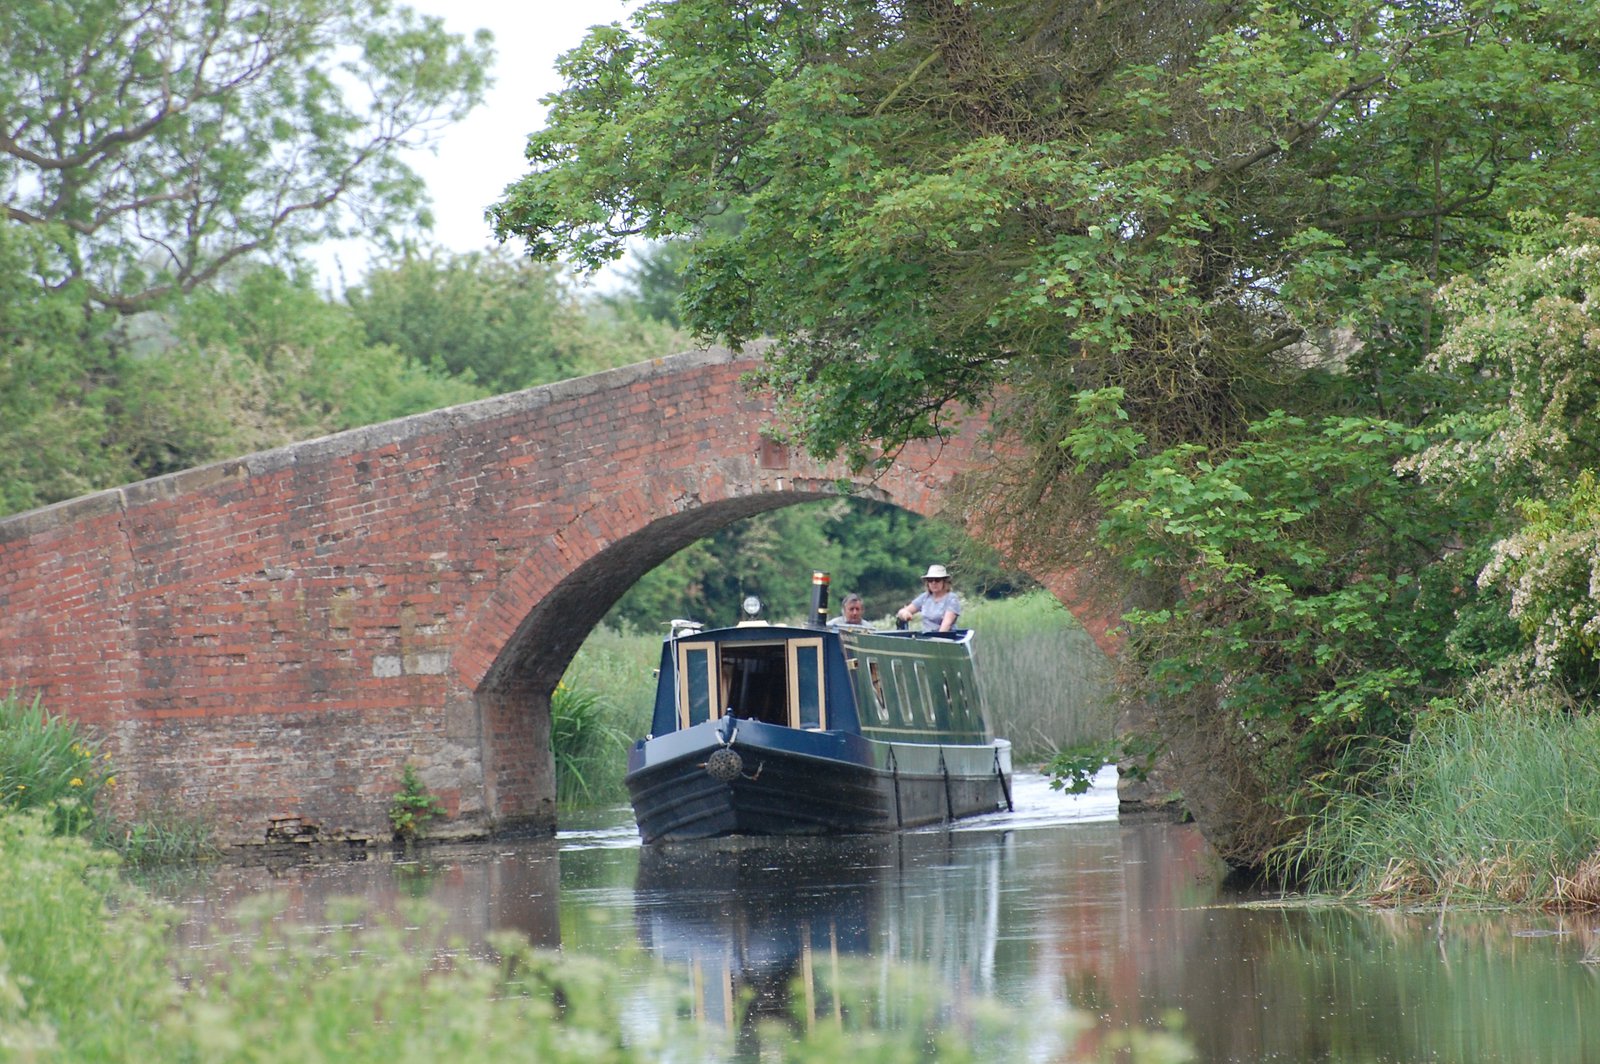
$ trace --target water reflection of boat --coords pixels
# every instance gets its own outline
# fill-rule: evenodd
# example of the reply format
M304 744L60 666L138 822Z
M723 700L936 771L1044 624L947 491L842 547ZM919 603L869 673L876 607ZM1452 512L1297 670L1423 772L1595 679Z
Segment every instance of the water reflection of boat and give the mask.
M937 971L954 992L994 991L987 985L999 936L999 867L1011 845L1004 834L920 832L824 838L726 838L642 849L633 908L642 946L670 967L685 972L696 1018L725 1029L747 1031L761 1018L838 1016L852 958L888 959Z
M971 631L921 634L816 626L774 626L758 621L712 630L675 622L673 634L664 642L651 733L631 750L627 783L641 834L646 842L734 835L793 835L884 832L1010 808L1011 744L991 736L974 673ZM826 595L814 609L814 616L826 617Z
M839 955L868 952L883 867L893 858L883 837L863 836L830 841L826 861L819 861L815 843L800 840L727 840L688 847L647 848L641 854L634 908L642 945L662 960L688 970L697 1014L721 1027L733 1027L739 997L751 995L747 1017L787 1014L790 984L820 959L836 967Z

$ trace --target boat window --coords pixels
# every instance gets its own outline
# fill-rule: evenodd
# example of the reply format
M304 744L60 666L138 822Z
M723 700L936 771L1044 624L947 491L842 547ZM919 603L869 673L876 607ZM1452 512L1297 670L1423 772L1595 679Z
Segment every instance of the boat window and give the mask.
M960 699L964 724L971 727L982 728L982 706L980 693L975 684L975 680L971 673L961 670L956 673L956 693Z
M724 701L728 713L736 717L792 727L788 670L784 643L723 642L719 645L724 681Z
M804 728L826 728L829 723L825 720L821 663L822 642L819 638L789 641L790 687L791 704L796 708L797 726Z
M883 723L887 723L890 719L879 662L873 658L868 658L867 663L873 698L878 718Z
M680 728L686 728L720 715L715 708L718 700L713 671L715 659L715 644L707 642L694 643L680 643L678 649L679 682L678 687L678 716Z
M922 714L925 721L930 727L936 727L938 723L935 706L929 684L925 663L921 661L913 661L913 670L917 683L920 696Z
M905 679L902 660L896 658L891 660L891 672L893 676L898 708L898 716L900 723L907 724L912 723L912 708Z

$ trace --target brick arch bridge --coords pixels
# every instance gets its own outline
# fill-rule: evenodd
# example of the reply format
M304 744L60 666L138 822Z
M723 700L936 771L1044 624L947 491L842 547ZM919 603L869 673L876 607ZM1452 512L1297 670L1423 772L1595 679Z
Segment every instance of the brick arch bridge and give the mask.
M834 493L848 471L788 451L763 437L770 405L740 384L754 358L713 350L682 355L359 429L99 493L0 520L0 688L41 695L50 709L77 717L102 736L121 774L114 792L120 813L167 807L206 813L229 843L260 841L274 816L301 816L329 834L387 835L386 812L403 765L410 762L450 812L446 830L462 835L555 827L554 772L549 746L549 695L584 638L623 591L674 552L740 518ZM910 448L886 476L853 486L864 495L931 516L950 480L986 461L980 422L953 440ZM1054 587L1070 604L1070 573ZM1080 614L1099 639L1106 623Z

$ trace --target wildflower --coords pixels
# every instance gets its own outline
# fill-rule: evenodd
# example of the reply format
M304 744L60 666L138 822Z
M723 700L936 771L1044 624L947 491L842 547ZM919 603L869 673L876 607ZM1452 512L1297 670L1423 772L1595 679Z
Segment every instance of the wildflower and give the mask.
M110 776L105 780L106 786L114 787L116 783L116 776Z
M83 786L83 779L75 777L70 780L70 786L75 788Z
M27 788L26 784L19 783L17 786L17 790L21 791L25 791Z

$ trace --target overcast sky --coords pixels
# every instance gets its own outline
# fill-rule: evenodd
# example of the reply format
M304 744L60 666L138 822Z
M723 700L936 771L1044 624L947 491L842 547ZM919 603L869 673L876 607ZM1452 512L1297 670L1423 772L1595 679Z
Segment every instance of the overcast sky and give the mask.
M590 26L623 20L637 0L404 0L419 13L441 16L448 31L469 37L481 27L493 32L496 58L485 103L441 136L434 153L417 153L407 159L429 184L435 218L432 242L452 251L480 250L495 243L483 213L526 168L522 153L526 135L542 126L545 107L538 100L562 87L554 66L558 56L578 44ZM347 282L359 281L367 264L367 249L359 243L341 242L315 257L325 281L336 284L341 270Z

